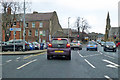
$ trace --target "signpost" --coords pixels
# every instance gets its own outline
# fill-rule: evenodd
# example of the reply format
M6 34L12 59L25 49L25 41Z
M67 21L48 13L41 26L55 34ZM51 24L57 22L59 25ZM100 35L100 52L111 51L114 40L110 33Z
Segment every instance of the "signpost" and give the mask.
M14 39L13 38L14 46L14 53L15 51L15 32L17 31L21 31L21 28L10 28L10 31L13 31Z

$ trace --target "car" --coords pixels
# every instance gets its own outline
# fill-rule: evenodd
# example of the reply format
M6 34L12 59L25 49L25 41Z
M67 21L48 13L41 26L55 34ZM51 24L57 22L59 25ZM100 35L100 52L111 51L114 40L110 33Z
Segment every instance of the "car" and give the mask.
M111 50L113 50L113 52L116 52L116 46L114 42L111 42L107 41L106 43L105 41L104 50L104 51Z
M30 49L31 50L35 50L35 47L32 43L28 42Z
M73 43L72 41L70 45L71 49L75 50L73 49L77 48L79 48L77 49L82 50L82 43L81 45L80 41L73 41Z
M89 41L87 45L86 51L87 50L88 51L89 50L93 50L97 51L97 47L98 48L96 43L92 41Z
M10 40L5 43L5 45L2 45L2 51L13 51L14 49L14 41L15 43L15 50L18 51L23 51L23 40L19 39L15 39L17 40ZM29 44L25 41L25 50L30 50Z
M67 38L53 38L49 44L48 45L47 54L47 58L48 60L55 56L55 57L58 56L65 56L66 59L71 60L71 50L69 42Z
M35 46L35 50L39 50L40 48L40 44L37 42L33 42L31 43Z
M101 43L102 48L104 46L105 42L103 40Z
M116 47L120 46L120 42L119 41L116 45Z

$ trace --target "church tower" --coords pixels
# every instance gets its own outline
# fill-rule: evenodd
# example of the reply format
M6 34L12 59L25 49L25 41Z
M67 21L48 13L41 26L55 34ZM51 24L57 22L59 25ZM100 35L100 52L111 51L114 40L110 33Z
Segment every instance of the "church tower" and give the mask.
M105 35L104 40L107 41L109 37L109 31L111 27L110 22L110 20L109 11L107 15L106 24Z

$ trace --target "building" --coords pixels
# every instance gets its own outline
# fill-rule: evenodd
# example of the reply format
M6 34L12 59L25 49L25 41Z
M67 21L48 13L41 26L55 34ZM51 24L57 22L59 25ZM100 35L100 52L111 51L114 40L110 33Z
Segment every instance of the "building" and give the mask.
M104 42L104 34L99 33L97 36L97 40L103 40Z
M107 15L106 24L105 35L104 40L107 41L109 37L109 31L111 27L110 22L110 20L109 11Z
M92 32L93 33L88 33L89 38L90 42L92 40L96 41L98 37L98 33Z
M62 32L62 28L59 22L58 17L56 12L54 11L55 12L41 13L36 12L30 13L25 15L25 21L26 25L25 30L25 40L29 42L37 41L38 42L49 42L51 39L53 35L54 37L55 32L60 31ZM17 31L15 34L15 38L18 39L23 39L23 23L22 18L20 21L16 21L13 27L17 28L21 28L21 31ZM11 30L11 33L10 40L13 39L13 33ZM4 35L3 36L4 38ZM3 40L4 42L4 39Z
M120 39L120 0L118 3L118 24L119 30L118 28L119 36L119 41Z

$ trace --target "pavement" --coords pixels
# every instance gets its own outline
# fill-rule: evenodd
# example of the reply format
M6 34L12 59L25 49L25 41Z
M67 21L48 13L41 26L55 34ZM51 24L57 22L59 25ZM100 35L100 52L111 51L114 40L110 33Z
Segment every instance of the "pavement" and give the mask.
M46 51L46 49L42 50L37 50L25 51L26 52L20 51L14 51L16 52L10 51L4 52L0 52L0 55L25 55L34 54L41 53Z
M0 65L1 67L2 65L2 77L5 78L81 78L78 80L89 80L91 77L91 80L119 80L118 77L119 77L118 73L120 65L119 66L118 59L118 49L117 52L107 51L109 52L104 52L103 47L102 48L99 44L98 47L98 51L86 51L86 46L84 45L82 50L72 50L71 53L72 58L71 60L67 60L63 57L55 57L51 60L47 60L47 52L37 53L39 54L21 55L3 55L1 56L2 60L2 62ZM56 79L52 79L50 80L54 80Z

